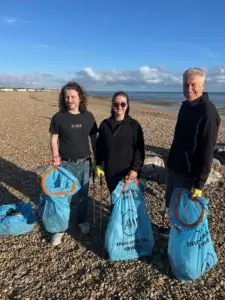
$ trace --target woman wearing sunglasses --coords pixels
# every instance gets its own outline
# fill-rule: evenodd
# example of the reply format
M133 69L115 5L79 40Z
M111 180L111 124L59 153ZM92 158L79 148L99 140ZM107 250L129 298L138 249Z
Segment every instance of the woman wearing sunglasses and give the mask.
M128 176L130 180L139 177L141 169L143 165L145 156L145 150L143 132L142 128L138 121L129 116L129 96L124 92L117 92L112 96L111 116L102 122L99 129L99 135L97 140L96 163L96 173L98 176L105 175L106 181L109 190L111 194L119 182L126 176Z

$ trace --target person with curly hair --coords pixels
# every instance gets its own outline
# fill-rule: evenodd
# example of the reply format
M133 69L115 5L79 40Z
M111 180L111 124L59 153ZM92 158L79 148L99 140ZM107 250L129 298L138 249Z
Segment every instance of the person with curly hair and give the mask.
M71 172L75 176L77 177L82 187L77 194L72 197L71 202L71 207L79 196L78 202L77 221L82 233L86 234L89 233L90 229L89 223L86 221L88 208L88 195L91 161L91 153L89 143L89 136L91 141L94 158L96 153L96 144L98 129L95 119L92 113L87 110L87 99L86 94L82 87L77 82L70 82L62 87L59 97L59 111L52 117L49 130L51 135L51 151L53 164L57 166L61 165ZM61 243L63 233L57 233L52 236L51 244L55 246Z

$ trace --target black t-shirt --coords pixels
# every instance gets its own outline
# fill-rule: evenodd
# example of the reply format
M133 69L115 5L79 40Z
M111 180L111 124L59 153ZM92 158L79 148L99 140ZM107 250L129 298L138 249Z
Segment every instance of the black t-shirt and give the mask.
M73 114L69 112L60 112L60 111L54 115L51 121L49 131L52 134L57 134L59 137L59 154L63 160L76 160L84 157L91 156L88 136L97 135L98 129L94 116L88 111L81 112L78 114Z

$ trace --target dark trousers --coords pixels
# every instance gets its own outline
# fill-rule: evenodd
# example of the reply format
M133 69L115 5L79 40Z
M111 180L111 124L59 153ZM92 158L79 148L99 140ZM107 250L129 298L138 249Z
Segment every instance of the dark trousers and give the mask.
M130 168L127 168L120 172L115 174L110 173L112 174L107 173L107 171L105 172L105 176L108 189L110 193L111 203L111 207L110 209L111 213L112 213L114 205L113 206L112 199L112 194L115 189L120 181L124 179L126 175L128 175Z
M109 174L106 169L105 174L105 175L107 186L109 190L110 194L112 193L120 181L125 178L126 174L127 176L131 168L127 168L121 171L122 172L113 173L111 169Z
M189 176L181 174L178 174L173 171L169 169L168 172L167 176L166 189L165 197L166 205L167 209L169 206L171 197L174 190L174 189L179 188L184 188L190 190L194 187L194 179Z

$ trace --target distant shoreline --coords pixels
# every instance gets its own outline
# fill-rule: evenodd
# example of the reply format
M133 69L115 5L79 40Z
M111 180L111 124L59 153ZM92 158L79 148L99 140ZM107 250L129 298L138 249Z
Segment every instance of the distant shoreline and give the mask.
M131 104L133 104L136 106L150 108L166 111L171 111L176 113L180 110L179 109L182 102L181 100L180 103L178 101L174 101L156 100L145 100L139 99L141 100L135 99L130 99ZM107 97L102 96L98 96L94 95L95 96L89 95L89 97L94 99L96 100L107 101L111 101L111 99ZM222 119L225 120L225 105L224 107L218 106L216 106L219 113Z
M145 103L133 100L133 101L130 102L141 106L154 108L178 112L179 109L181 105L181 102L180 105L171 104L168 102L161 100L155 101L157 100L151 100L145 101L148 103ZM225 118L225 105L224 107L220 107L216 106L217 109L220 115L224 120Z
M183 100L182 97L180 101L171 99L170 100L158 99L145 99L135 98L131 97L130 100L131 104L136 106L155 109L166 111L174 112L177 113ZM40 93L45 92L58 94L59 93L59 89L36 90L32 89L10 89L4 90L0 89L0 93L15 93L19 92L20 95L23 91L23 93L27 93L32 94L37 92ZM111 101L111 97L109 97L102 95L95 95L88 93L88 98L91 98L99 101ZM221 117L221 119L225 120L225 106L217 105L215 104L219 113ZM161 92L163 93L158 92L158 94L173 94L175 93L173 92ZM180 93L178 92L174 94L180 95ZM225 96L225 93L219 93L219 92L216 94L224 94ZM134 93L138 94L138 91Z

